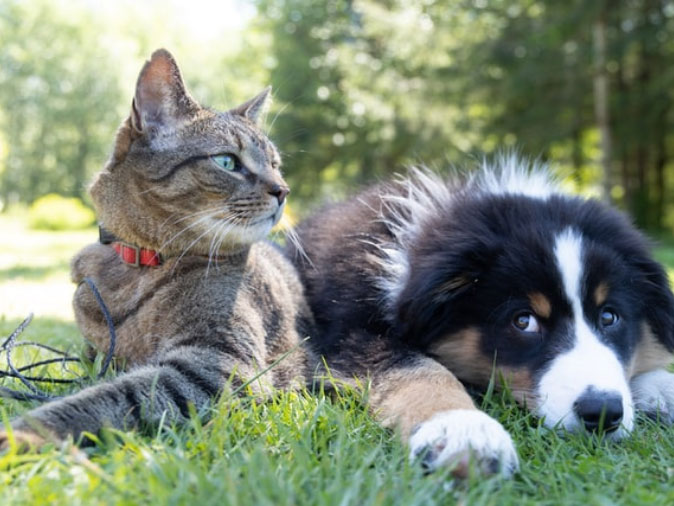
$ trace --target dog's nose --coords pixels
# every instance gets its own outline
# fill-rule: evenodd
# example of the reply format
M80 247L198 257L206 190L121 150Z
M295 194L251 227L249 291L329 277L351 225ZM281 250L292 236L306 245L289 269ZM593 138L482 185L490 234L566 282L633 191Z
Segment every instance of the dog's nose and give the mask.
M623 409L622 396L617 392L598 391L593 389L589 389L578 398L574 405L574 410L586 429L592 432L600 430L604 430L607 432L613 432L619 427L623 416Z

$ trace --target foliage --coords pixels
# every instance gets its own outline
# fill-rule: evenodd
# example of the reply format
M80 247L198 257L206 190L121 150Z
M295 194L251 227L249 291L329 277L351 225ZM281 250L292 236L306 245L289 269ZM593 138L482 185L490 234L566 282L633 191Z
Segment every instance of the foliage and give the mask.
M271 74L273 83L281 83L277 95L289 110L276 123L293 138L278 140L293 156L293 180L306 197L328 182L330 191L398 169L404 164L422 163L436 167L514 146L529 154L551 161L571 177L579 190L600 195L603 177L607 177L612 200L632 213L640 226L655 229L674 226L672 166L673 128L672 97L674 46L666 42L674 27L674 2L663 0L635 0L613 4L577 0L562 3L534 1L416 2L365 0L326 3L309 0L286 0L282 2L259 0L261 29L274 33L271 49L277 62ZM609 78L609 132L614 139L610 174L603 174L593 87L597 73L593 30L600 20L606 24L608 54L604 69Z
M30 206L28 214L28 222L30 227L34 229L49 230L70 230L83 229L92 225L95 221L95 215L93 211L84 205L80 199L73 197L67 198L57 194L49 194L39 198Z
M55 8L51 2L40 0L29 2L7 0L0 3L0 120L2 135L8 147L4 167L0 169L0 199L7 203L19 199L27 203L46 193L57 192L73 196L83 196L87 178L104 158L119 119L117 110L120 98L120 90L114 72L113 57L103 48L99 34L100 25L85 11L67 12Z
M602 177L607 177L613 199L631 212L643 228L659 229L665 226L667 201L671 199L674 183L666 176L672 172L671 149L674 145L672 103L674 48L669 37L674 29L674 3L666 0L634 0L620 3L601 1L589 3L579 0L562 3L491 1L478 11L501 21L497 37L481 40L471 53L474 57L473 64L480 72L469 85L471 94L495 105L485 131L504 141L508 136L521 144L527 152L536 152L565 164L579 185L596 184ZM597 98L592 92L599 71L607 73L610 94L608 98L609 128L613 141L609 175L602 174L599 164L598 121L594 108ZM601 22L606 28L607 60L604 68L596 68L597 43L593 36L596 25Z
M258 12L249 24L221 34L228 43L204 45L193 34L179 36L181 17L149 1L144 7L126 1L118 10L81 1L61 2L6 0L0 4L0 197L2 203L29 202L50 191L82 197L87 179L104 162L115 128L128 110L133 81L143 59L158 45L168 45L182 62L188 82L198 98L221 109L248 97L269 81L275 86L277 100L272 113L273 135L283 150L295 198L306 202L344 193L346 189L415 162L440 168L516 144L525 153L548 159L569 173L580 190L598 193L602 174L593 82L601 69L608 76L610 93L608 107L613 145L609 186L613 199L632 213L640 225L653 229L674 227L671 180L673 59L674 2L670 0L632 0L609 6L605 1L552 3L533 0L477 2L370 0L323 2L315 0L253 0ZM607 58L604 68L596 69L593 31L599 21L606 25Z
M117 125L127 113L137 71L152 50L164 44L176 54L195 97L221 110L251 97L267 83L273 84L276 98L267 126L283 152L293 198L305 213L309 203L341 195L366 182L419 163L442 169L452 164L465 165L499 149L517 147L525 154L549 160L569 177L579 191L600 195L604 178L613 200L632 214L640 226L658 231L674 229L674 181L672 177L674 61L674 0L656 0L543 2L539 0L452 2L445 0L404 1L400 0L250 0L257 10L247 23L206 34L210 12L203 12L201 32L187 32L183 12L157 1L105 4L84 1L4 0L0 10L0 203L29 202L51 191L81 197L87 180L103 163ZM608 78L608 123L601 126L594 108L598 100L592 90L600 73ZM607 175L601 165L600 125L613 139ZM605 28L606 62L597 67L595 29L601 22Z

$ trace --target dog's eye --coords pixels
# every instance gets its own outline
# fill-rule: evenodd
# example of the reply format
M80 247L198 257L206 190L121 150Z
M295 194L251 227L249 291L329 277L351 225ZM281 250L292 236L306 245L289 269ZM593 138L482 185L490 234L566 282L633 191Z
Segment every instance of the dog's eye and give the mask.
M532 333L536 333L540 331L540 327L538 322L535 316L530 312L520 312L515 315L513 319L513 325L519 330L523 332Z
M613 311L609 309L604 309L601 313L600 318L600 322L602 327L609 327L614 325L618 322L619 318L618 314Z

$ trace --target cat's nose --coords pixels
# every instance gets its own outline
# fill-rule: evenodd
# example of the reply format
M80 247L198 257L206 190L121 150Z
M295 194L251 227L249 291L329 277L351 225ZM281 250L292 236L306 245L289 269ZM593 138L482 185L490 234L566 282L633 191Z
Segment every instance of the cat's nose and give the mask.
M268 188L268 193L276 197L280 206L284 201L290 190L287 186L283 186L278 184L273 184Z

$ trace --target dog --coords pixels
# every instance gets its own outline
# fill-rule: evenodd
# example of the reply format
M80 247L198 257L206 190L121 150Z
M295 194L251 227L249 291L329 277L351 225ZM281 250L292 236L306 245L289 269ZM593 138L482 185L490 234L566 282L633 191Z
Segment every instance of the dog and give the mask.
M328 206L297 226L299 244L286 247L301 275L319 329L312 342L335 376L370 382L369 405L385 426L397 427L409 443L410 455L430 470L450 465L462 476L473 465L482 473L510 475L518 469L518 457L511 438L499 422L477 408L464 386L486 389L491 382L509 387L513 397L542 419L545 426L572 432L601 432L615 441L626 436L634 427L636 410L671 423L674 419L674 375L665 369L674 359L674 300L665 271L650 255L648 242L623 214L598 201L565 194L545 167L507 154L471 173L443 178L428 170L413 169L408 175L373 186L347 201Z

